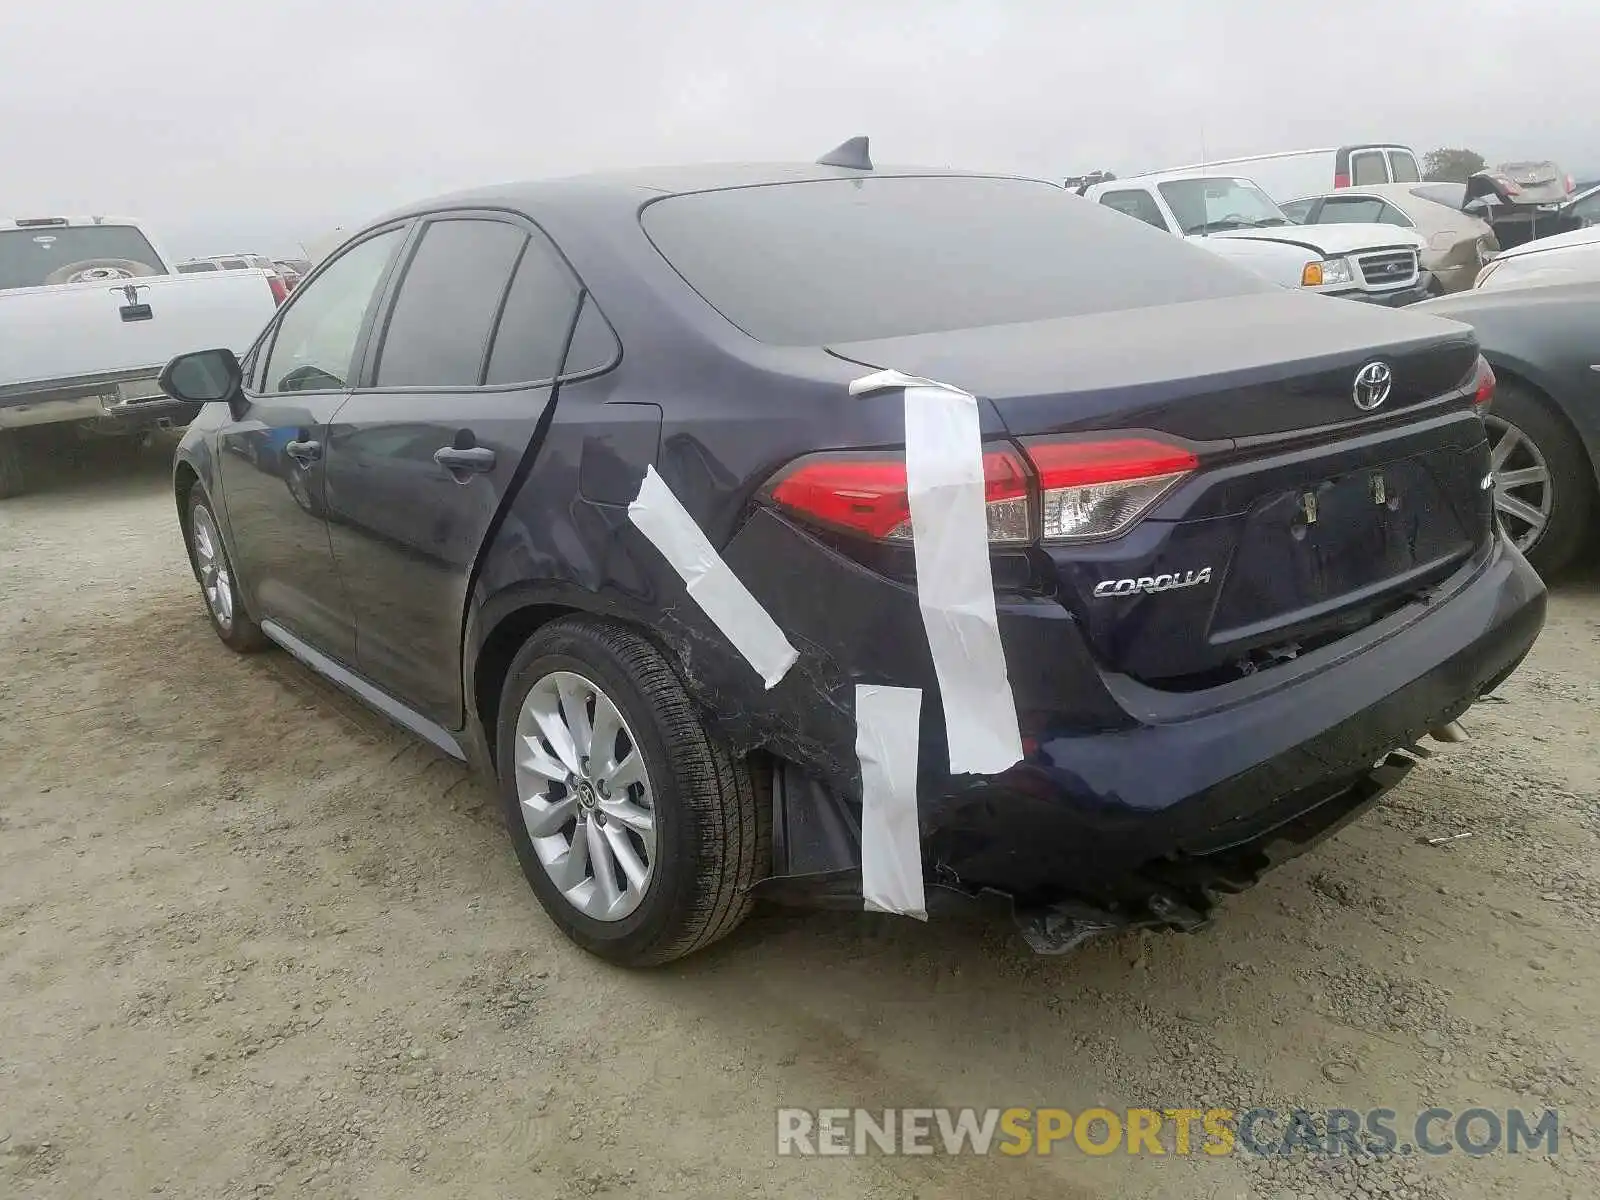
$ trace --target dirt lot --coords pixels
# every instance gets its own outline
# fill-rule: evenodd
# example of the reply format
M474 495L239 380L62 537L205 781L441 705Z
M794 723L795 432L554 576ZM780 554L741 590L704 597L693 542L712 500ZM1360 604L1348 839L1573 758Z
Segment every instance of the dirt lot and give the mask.
M1590 1197L1600 1193L1592 1118L1600 1088L1599 858L1600 587L1591 579L1562 587L1531 663L1465 721L1475 739L1426 764L1384 808L1226 907L1214 928L1193 937L1123 936L1064 959L1036 959L1009 930L979 921L926 925L884 917L763 913L712 953L654 974L619 973L574 951L555 934L525 887L484 786L276 654L241 660L214 640L183 558L159 459L132 469L91 464L44 492L0 505L0 1193L9 1196L617 1196L1088 1197ZM1247 1157L776 1158L773 1109L781 1105L1253 1106L1560 1108L1560 1154L1280 1164ZM1473 837L1435 848L1419 839L1465 832Z

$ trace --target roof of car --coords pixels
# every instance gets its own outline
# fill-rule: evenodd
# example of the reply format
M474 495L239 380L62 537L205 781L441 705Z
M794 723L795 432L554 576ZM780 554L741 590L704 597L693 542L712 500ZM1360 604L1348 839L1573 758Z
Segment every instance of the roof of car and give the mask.
M611 203L631 207L662 196L776 184L895 177L940 176L995 177L1004 173L962 171L933 167L874 167L871 171L825 166L814 163L730 163L650 167L546 179L505 183L438 196L392 210L381 219L390 220L447 208L483 207L535 212Z

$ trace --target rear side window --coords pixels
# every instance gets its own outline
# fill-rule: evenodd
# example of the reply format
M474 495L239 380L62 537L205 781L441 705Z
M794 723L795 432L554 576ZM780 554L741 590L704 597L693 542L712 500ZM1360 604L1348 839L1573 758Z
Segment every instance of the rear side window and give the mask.
M894 176L767 185L680 195L652 203L643 211L643 227L663 256L712 307L752 337L776 344L815 345L1062 317L1274 290L1276 286L1206 251L1044 182L1007 178Z
M1369 186L1383 184L1389 182L1384 156L1381 151L1368 151L1352 155L1352 183L1357 186Z
M1318 224L1353 223L1380 223L1387 205L1379 198L1363 196L1334 196L1326 198L1318 218Z
M492 328L527 236L520 228L501 221L451 218L434 221L426 228L401 281L382 340L375 384L381 388L424 386L474 387L480 384Z
M1102 193L1098 203L1160 229L1166 230L1166 222L1153 196L1143 189L1123 189Z
M1405 151L1390 151L1390 158L1393 174L1393 181L1399 183L1416 183L1422 181L1418 165L1413 155Z
M489 358L486 384L503 384L549 380L560 372L562 357L581 293L580 285L552 245L541 235L532 236L528 241L506 299Z

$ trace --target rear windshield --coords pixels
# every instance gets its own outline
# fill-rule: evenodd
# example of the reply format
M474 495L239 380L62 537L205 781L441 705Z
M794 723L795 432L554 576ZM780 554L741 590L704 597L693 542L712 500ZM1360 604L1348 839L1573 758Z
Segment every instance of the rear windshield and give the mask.
M1402 151L1392 151L1390 157L1394 175L1394 182L1401 183L1413 183L1420 182L1421 178L1415 158L1408 152Z
M126 276L165 274L165 266L137 227L118 225L52 226L46 225L0 231L0 290L89 281L109 277L104 268L118 269Z
M770 185L682 195L652 203L643 212L644 229L666 259L722 315L754 338L776 344L815 345L1047 319L1265 291L1273 285L1165 232L1045 183L1013 179L938 176L870 178Z

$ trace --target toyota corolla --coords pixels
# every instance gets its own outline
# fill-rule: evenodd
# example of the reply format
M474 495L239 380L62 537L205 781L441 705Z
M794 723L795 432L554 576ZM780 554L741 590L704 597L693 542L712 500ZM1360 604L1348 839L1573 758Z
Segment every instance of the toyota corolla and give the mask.
M1483 417L1494 383L1468 328L1450 321L1296 294L1044 181L895 169L837 154L822 164L682 168L499 187L409 206L357 233L298 286L248 355L202 351L169 365L165 388L199 410L176 456L176 508L215 633L237 652L277 645L497 784L520 865L550 918L582 947L630 965L664 962L726 935L758 898L862 906L862 770L853 705L857 683L922 689L913 827L930 904L1005 896L1043 949L1116 924L1193 928L1217 901L1361 813L1410 770L1421 747L1515 669L1542 628L1543 585L1497 527ZM1016 709L1020 761L996 774L957 773L919 600L904 406L850 385L879 370L935 381L977 399L995 624ZM629 514L653 479L668 489L703 543L701 564L730 575L794 650L782 678L763 677L695 586Z

